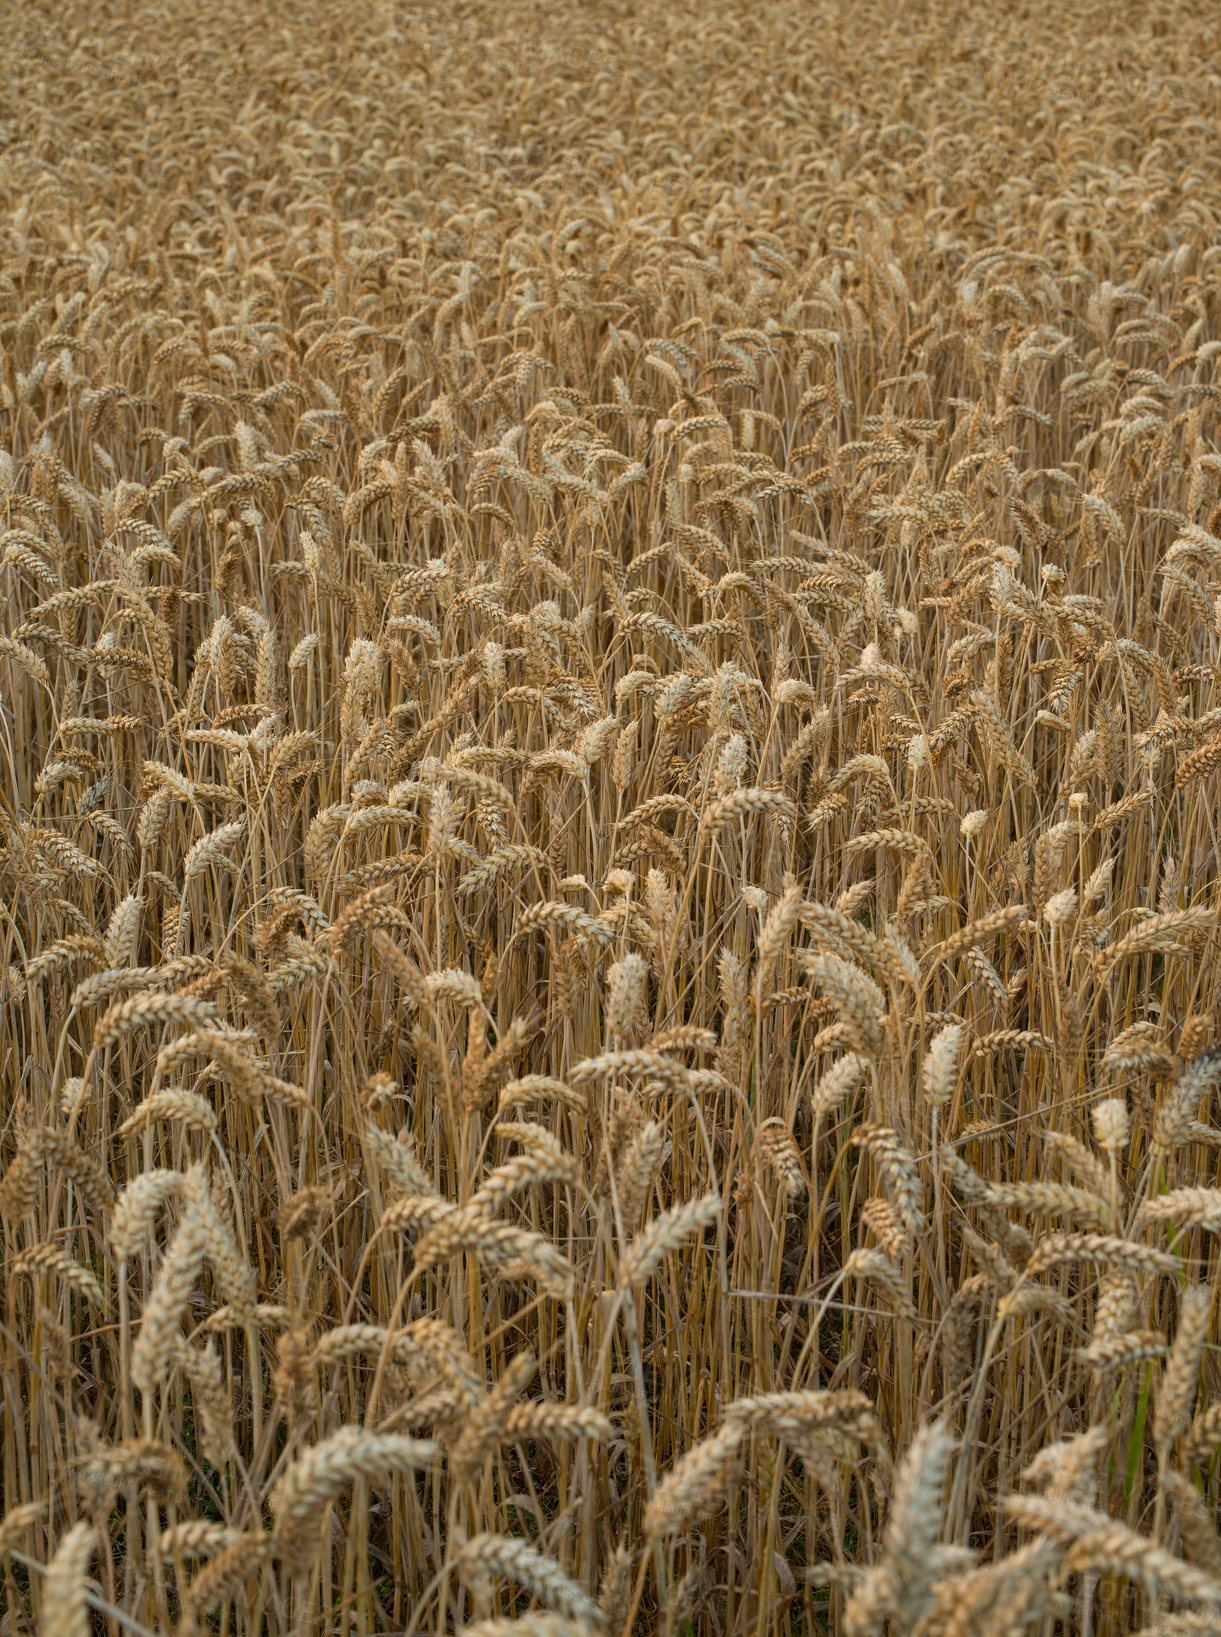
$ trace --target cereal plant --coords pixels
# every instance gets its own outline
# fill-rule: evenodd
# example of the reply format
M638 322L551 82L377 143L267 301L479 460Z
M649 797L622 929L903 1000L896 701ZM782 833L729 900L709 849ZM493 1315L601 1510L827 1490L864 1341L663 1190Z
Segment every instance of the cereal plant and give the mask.
M0 1637L369 1637L375 1633L520 1637L1002 1637L1221 1632L1221 1376L1216 1309L1221 1149L1221 14L1188 0L905 6L886 0L389 4L31 0L7 16L0 120Z

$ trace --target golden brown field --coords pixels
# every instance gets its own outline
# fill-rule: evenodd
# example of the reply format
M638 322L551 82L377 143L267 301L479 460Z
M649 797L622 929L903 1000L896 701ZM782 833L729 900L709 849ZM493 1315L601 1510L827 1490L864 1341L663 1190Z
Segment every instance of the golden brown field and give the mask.
M0 94L0 1172L0 1636L374 1634L944 1637L1221 1632L1221 1368L1214 1298L1221 1219L1221 451L1221 14L1206 4L708 3L404 4L38 0L8 13Z

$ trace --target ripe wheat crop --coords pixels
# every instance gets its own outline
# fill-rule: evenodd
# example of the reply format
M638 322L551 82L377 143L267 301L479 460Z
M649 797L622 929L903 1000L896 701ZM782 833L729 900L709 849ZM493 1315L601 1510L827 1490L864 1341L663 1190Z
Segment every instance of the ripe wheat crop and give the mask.
M524 1637L1001 1637L1221 1632L1221 1366L1215 1296L1221 1228L1221 89L1216 8L1172 0L903 5L887 0L388 4L31 0L7 19L0 127L0 1637L369 1637L375 1633Z

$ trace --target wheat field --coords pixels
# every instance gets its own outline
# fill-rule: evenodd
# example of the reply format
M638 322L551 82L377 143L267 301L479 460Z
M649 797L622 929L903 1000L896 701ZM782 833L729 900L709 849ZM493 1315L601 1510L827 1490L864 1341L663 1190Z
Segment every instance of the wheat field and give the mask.
M1221 16L1205 4L867 0L386 4L36 0L8 15L0 96L0 1396L0 1637L467 1635L471 1637L996 1637L1221 1632L1221 1366L1214 1292L1221 1225L1221 327Z

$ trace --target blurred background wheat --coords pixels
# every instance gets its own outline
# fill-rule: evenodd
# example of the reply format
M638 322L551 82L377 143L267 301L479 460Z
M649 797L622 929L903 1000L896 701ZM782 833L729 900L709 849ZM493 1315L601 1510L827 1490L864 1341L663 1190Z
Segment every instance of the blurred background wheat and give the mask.
M700 4L152 4L32 3L8 16L0 94L0 1077L3 1635L452 1633L536 1637L835 1632L918 1637L1221 1631L1216 1318L1221 721L1220 17L1199 4Z

